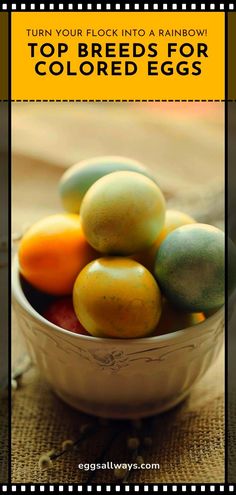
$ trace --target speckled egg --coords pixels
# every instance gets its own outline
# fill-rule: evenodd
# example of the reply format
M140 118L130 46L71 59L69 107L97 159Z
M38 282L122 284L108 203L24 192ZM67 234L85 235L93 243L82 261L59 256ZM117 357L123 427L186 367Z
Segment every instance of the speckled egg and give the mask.
M202 312L215 309L224 304L224 284L225 262L224 263L225 239L224 232L217 228L210 225L202 224L184 225L168 235L159 248L156 259L154 272L157 280L164 294L171 303L180 308L186 311L193 312Z

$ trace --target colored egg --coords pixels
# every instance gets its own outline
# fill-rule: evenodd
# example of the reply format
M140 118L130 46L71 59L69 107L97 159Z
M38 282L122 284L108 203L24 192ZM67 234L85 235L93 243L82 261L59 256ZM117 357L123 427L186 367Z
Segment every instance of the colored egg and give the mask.
M73 213L78 213L80 210L81 203L84 196L87 191L97 180L106 175L115 171L122 171L126 170L131 171L135 171L151 178L155 180L151 173L138 161L124 157L114 156L101 156L81 161L68 169L63 175L59 184L59 190L62 202L65 209L66 210Z
M190 224L196 223L196 220L194 219L189 215L183 212L176 210L172 209L168 209L166 212L165 222L164 227L155 242L157 246L160 246L163 241L167 236L170 233L176 229L182 226Z
M167 209L166 211L164 227L150 248L140 252L132 255L132 259L136 260L142 264L153 273L154 269L156 255L159 247L168 234L177 228L183 225L195 223L197 222L190 216L182 212L177 210Z
M87 331L81 325L76 316L73 305L72 298L67 296L68 297L64 297L54 300L56 301L51 302L43 314L44 318L45 318L52 323L62 328L78 334L89 335Z
M93 248L104 254L128 255L151 246L162 229L164 224L165 216L165 199L159 187L149 178L135 172L122 171L110 174L103 177L93 184L86 194L82 202L80 213L82 225L86 238Z
M34 287L43 292L54 295L64 295L71 294L76 277L83 267L98 255L91 247L86 240L81 227L80 216L73 214L68 214L64 213L49 216L37 222L26 232L21 241L19 247L19 258L20 272L29 283Z
M174 332L193 326L197 325L202 322L206 319L203 313L187 313L177 309L164 299L162 306L162 312L161 317L153 335L157 336L158 335L162 335Z
M161 294L158 286L154 278L147 269L138 263L127 258L119 257L104 257L96 260L87 265L81 272L77 278L74 286L73 295L73 302L76 315L83 326L89 333L97 337L128 338L145 337L152 333L160 318L161 312Z
M162 243L157 253L154 272L157 280L164 294L168 300L176 306L185 311L192 312L203 312L220 307L224 304L224 233L219 229L210 225L202 224L192 224L183 226L170 233Z

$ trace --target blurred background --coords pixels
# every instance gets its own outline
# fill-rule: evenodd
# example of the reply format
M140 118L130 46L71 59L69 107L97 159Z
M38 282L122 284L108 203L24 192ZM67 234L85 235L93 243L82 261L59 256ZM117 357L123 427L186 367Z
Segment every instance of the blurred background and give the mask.
M170 206L176 206L196 216L197 220L222 226L224 211L224 108L223 103L50 103L28 103L13 103L13 231L24 228L24 223L29 223L44 215L61 209L57 192L57 183L64 169L82 159L106 154L122 155L139 160L152 169L156 176Z

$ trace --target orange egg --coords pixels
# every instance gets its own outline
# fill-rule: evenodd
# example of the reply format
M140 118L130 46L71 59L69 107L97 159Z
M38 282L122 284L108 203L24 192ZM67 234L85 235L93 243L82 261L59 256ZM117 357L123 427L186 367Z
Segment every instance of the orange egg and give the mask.
M157 251L161 244L170 232L181 226L188 224L197 223L192 217L187 214L177 210L168 209L166 210L165 223L163 228L161 232L155 241L152 246L145 250L139 252L131 256L131 258L137 261L142 264L153 273L154 268L154 264Z
M20 272L30 284L36 288L46 293L56 295L66 295L72 293L74 283L77 276L84 266L98 256L96 252L87 242L84 236L81 226L80 217L76 214L63 213L49 216L35 223L25 234L20 242L19 251L19 258Z

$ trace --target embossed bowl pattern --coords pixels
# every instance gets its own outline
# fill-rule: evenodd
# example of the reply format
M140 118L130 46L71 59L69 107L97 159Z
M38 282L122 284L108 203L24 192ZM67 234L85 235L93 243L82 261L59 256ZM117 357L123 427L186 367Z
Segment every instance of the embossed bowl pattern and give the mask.
M223 344L224 307L199 325L161 336L130 340L98 338L75 334L60 328L43 318L30 304L26 298L21 287L17 256L13 263L13 302L20 328L23 334L32 359L48 382L60 398L77 409L97 416L121 419L139 418L163 412L176 405L187 396L194 385L205 373L215 360Z

